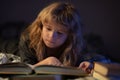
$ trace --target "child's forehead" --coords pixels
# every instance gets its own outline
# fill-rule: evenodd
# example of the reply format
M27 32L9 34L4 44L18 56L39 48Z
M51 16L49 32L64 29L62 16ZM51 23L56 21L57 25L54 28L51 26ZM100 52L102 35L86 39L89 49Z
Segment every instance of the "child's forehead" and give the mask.
M68 27L70 26L66 26L64 25L59 23L53 19L54 20L49 20L48 22L48 20L43 22L43 25L46 25L50 27L59 29L60 30L68 31Z

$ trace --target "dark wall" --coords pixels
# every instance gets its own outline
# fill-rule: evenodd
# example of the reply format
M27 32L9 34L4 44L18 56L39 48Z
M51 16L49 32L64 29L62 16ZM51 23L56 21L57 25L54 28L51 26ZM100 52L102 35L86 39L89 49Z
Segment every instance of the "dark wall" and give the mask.
M80 12L81 16L84 26L84 34L91 33L91 32L101 36L102 37L105 44L105 47L108 52L106 54L110 56L115 60L118 60L120 57L120 22L120 4L119 0L67 0L70 1L77 7ZM1 0L0 3L0 24L2 25L11 22L13 23L16 22L19 24L22 23L23 25L24 27L29 24L34 20L41 9L50 3L56 1L62 1L60 0ZM22 25L20 26L21 28L22 26Z

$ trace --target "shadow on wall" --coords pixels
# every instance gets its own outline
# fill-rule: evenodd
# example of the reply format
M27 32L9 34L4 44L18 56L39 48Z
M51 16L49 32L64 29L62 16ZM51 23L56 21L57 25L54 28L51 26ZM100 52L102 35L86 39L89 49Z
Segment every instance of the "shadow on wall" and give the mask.
M21 21L17 22L8 22L1 24L0 25L0 52L8 53L17 54L17 49L19 38L21 33L27 25L24 21Z
M107 46L106 48L102 37L101 36L94 33L89 33L85 35L84 34L84 38L85 40L87 45L87 49L84 51L87 53L96 53L102 55L103 55L108 58L112 60L110 61L116 62L120 62L119 58L116 58L116 55L112 54L113 53L108 53Z
M84 35L84 39L86 40L87 48L87 52L95 53L102 54L105 52L104 45L104 41L103 41L101 36L93 33L89 33L89 34Z

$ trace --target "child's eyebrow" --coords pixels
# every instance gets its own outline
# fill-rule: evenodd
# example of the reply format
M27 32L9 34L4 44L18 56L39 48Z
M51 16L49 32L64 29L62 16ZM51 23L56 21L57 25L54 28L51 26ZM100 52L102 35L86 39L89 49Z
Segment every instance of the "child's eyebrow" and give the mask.
M68 28L64 27L60 28L59 30L64 32L68 32Z

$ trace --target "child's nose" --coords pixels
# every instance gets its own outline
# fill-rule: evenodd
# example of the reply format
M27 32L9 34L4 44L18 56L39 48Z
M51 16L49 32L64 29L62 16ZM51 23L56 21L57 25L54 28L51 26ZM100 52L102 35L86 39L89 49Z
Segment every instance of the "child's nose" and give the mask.
M57 33L55 32L51 32L50 34L50 38L55 39L57 37Z

